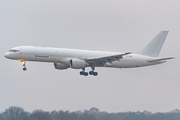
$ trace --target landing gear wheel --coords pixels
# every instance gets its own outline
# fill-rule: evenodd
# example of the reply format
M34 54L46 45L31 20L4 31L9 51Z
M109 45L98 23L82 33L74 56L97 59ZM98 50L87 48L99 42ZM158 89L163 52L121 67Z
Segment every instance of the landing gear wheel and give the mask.
M90 75L94 75L92 74L95 72L91 71L89 73Z
M28 69L24 67L23 70L24 71L26 71Z
M84 76L88 76L88 73L86 72L84 72Z
M99 74L96 72L94 72L93 75L96 76Z
M84 73L86 72L82 71L81 70L80 75L84 75Z

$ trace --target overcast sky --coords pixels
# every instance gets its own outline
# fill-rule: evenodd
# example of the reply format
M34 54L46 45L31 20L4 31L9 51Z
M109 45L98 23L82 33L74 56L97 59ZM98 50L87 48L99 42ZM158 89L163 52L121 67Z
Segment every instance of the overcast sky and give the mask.
M0 112L11 106L18 106L23 108L28 111L32 111L36 109L41 109L46 111L59 110L68 110L72 111L88 109L92 107L96 107L103 111L113 112L136 111L142 111L146 110L154 112L166 112L175 109L180 109L180 58L179 60L180 52L180 1L178 0L0 0L0 7L0 67ZM168 30L170 31L159 57L170 57L175 56L176 60L170 60L164 64L141 68L126 69L104 68L96 68L99 74L97 77L91 76L85 77L79 75L80 70L67 69L62 71L54 69L53 63L27 62L27 72L22 71L22 63L4 58L4 53L13 47L25 45L55 47L99 50L104 51L127 52L131 51L136 52L142 49L152 38L162 30ZM90 67L85 70L89 71Z

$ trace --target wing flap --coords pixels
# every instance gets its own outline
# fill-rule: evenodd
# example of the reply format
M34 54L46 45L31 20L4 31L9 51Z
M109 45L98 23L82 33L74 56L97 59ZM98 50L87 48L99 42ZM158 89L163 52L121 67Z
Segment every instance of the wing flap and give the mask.
M107 63L108 61L108 63L112 63L114 61L118 61L123 58L124 54L125 55L131 54L131 52L125 52L127 53L117 55L109 56L101 57L91 58L87 58L85 61L90 64L101 65L103 65Z

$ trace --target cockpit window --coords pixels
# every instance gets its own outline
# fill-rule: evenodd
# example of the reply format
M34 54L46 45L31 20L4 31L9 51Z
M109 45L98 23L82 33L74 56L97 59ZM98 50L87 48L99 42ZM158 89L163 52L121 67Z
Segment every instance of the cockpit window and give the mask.
M19 52L21 50L9 50L9 52Z

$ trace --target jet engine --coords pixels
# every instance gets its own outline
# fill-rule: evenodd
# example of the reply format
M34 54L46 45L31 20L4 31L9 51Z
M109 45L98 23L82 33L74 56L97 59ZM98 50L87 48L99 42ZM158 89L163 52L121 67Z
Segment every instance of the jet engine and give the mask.
M64 64L60 63L54 63L55 70L56 69L60 69L61 70L69 68L69 65Z
M76 69L81 69L86 67L86 65L88 65L84 60L76 59L72 59L71 58L70 63L71 68Z

